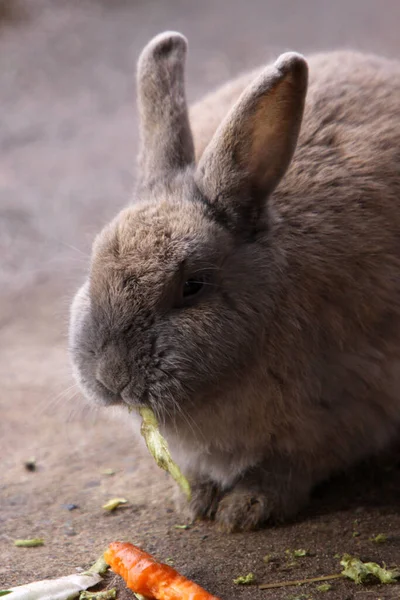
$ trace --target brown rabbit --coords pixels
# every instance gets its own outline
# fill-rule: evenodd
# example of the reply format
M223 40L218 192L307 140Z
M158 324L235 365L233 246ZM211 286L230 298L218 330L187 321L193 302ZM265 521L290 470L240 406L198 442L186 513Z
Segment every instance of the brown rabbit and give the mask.
M232 82L194 106L189 123L184 87L185 38L171 31L153 39L141 54L138 67L138 97L141 137L138 183L134 204L122 211L96 238L88 280L74 299L71 318L70 347L75 374L86 396L99 404L149 405L157 413L174 457L191 481L193 494L190 506L192 517L214 517L225 530L252 529L269 520L291 517L305 504L315 483L388 445L400 428L400 65L393 61L346 51L310 57L310 81L307 94L308 67L304 58L294 53L284 54L272 65Z

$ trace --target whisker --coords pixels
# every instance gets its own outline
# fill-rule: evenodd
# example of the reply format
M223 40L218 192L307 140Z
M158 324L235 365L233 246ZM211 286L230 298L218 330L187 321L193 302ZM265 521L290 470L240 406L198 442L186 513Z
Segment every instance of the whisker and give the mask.
M89 254L74 246L73 245L63 241L63 240L58 239L51 236L47 235L47 239L55 242L80 254L85 257L85 258L90 259L90 254Z
M192 432L195 438L197 437L195 430L195 426L198 432L204 439L204 435L197 424L190 415L186 412L184 410L174 398L173 394L171 394L171 401L172 405L176 412L178 412L186 423ZM159 366L159 370L165 375L176 383L178 388L182 387L179 381L173 374L167 372ZM178 434L177 427L176 429Z
M218 271L222 270L221 267L220 267L216 265L208 265L201 268L195 270L197 271L195 272L200 273L204 271L209 271L213 270L214 271Z
M197 438L196 429L198 434L203 438L204 438L204 434L203 433L200 429L198 425L190 415L175 401L174 402L174 407L179 413L188 426L194 437L195 438ZM177 433L178 433L177 429L177 425L176 428Z
M72 391L77 392L78 390L78 383L74 383L68 387L60 392L54 397L49 397L48 400L48 405L59 405L61 401L65 399L71 392Z
M68 406L69 410L66 419L68 423L73 422L79 420L80 422L85 421L89 419L92 424L97 422L99 413L99 410L94 406L87 403L78 402Z

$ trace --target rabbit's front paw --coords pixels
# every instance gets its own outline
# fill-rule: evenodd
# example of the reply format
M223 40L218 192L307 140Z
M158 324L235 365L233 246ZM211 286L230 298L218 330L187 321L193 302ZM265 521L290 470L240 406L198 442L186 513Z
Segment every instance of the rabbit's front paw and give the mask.
M215 519L222 530L229 532L254 530L269 522L277 522L292 517L307 503L312 485L309 474L297 469L295 465L282 459L274 459L273 465L266 463L250 470L242 476L238 483L228 492L224 496L220 501L215 515Z
M189 503L187 503L187 499L180 494L176 501L178 511L186 517L193 521L197 519L213 519L217 509L219 500L221 497L221 490L216 484L210 481L192 482L191 480L191 498Z
M272 513L271 504L266 496L262 493L243 490L233 490L224 497L220 502L215 517L217 523L222 530L229 533L233 532L255 530L264 524L270 517Z
M221 492L217 485L212 482L209 481L195 484L191 487L191 499L189 505L189 509L193 520L196 519L210 519L214 518L218 505L219 499L221 496Z

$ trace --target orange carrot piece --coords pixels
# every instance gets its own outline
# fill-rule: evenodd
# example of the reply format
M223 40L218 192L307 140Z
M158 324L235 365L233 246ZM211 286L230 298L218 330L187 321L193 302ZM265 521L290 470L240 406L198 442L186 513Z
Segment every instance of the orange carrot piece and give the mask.
M211 595L198 585L182 576L170 566L157 562L153 557L132 544L125 542L112 542L104 554L104 559L114 572L122 576L128 588L137 593L156 600L220 600L216 597Z

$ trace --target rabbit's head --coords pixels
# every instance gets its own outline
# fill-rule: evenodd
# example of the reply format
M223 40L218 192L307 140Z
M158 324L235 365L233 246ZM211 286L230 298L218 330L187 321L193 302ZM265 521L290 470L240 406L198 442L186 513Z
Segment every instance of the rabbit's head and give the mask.
M164 419L210 404L224 386L231 385L252 366L262 347L273 311L273 291L278 282L281 256L270 240L273 216L268 204L268 197L282 178L294 153L302 118L307 85L307 65L302 57L293 53L283 55L248 87L223 121L196 166L184 88L184 65L187 45L184 37L176 33L165 33L152 40L144 50L138 63L138 99L141 139L138 182L134 204L125 209L95 239L88 280L76 295L71 311L70 348L75 374L86 396L99 404L148 404Z

